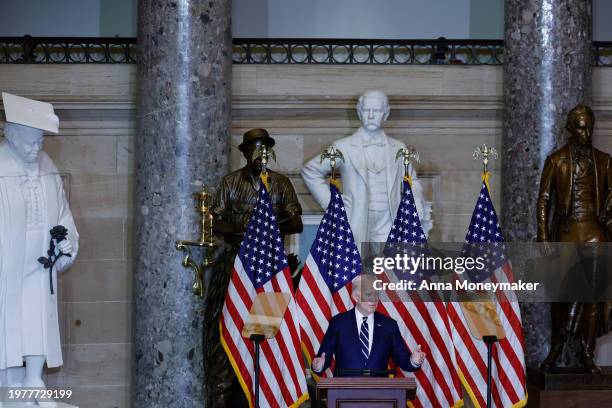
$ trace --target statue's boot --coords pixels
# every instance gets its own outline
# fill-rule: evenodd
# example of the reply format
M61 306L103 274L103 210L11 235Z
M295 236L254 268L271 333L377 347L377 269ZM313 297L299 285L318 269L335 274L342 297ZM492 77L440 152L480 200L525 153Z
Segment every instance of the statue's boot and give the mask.
M597 320L598 316L597 311L597 304L591 303L583 305L583 318L581 334L582 356L582 363L586 372L589 373L601 373L601 369L594 361L594 353L596 342L596 336Z
M601 369L594 361L593 354L588 354L584 353L582 357L582 361L584 368L587 373L596 374L597 374L601 373Z
M560 355L562 351L563 347L563 342L556 342L551 345L551 349L549 353L540 366L540 370L544 372L551 372L556 366L556 362Z
M233 401L234 393L238 392L242 393L242 390L233 386L235 374L228 358L219 341L218 343L211 345L211 353L209 363L211 368L209 390L209 397L210 405L215 408L234 408Z
M551 335L551 347L548 355L540 365L540 369L544 372L550 372L557 367L557 361L561 354L568 334L568 322L572 320L568 317L571 316L572 304L565 302L555 302L551 304L551 326L552 330Z

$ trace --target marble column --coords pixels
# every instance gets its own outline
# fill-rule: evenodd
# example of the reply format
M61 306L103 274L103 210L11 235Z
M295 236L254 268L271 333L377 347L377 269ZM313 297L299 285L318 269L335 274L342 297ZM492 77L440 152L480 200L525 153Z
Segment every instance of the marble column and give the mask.
M534 240L536 235L536 223L535 210L540 176L545 158L568 139L569 134L564 129L566 113L578 103L590 103L591 94L592 52L592 27L591 0L505 0L504 102L502 186L503 220L504 232L508 241L527 242ZM550 319L548 304L532 304L523 306L523 321L526 340L526 356L528 365L538 365L548 352L550 331L548 323Z
M214 187L228 168L230 128L231 66L231 0L140 0L138 12L138 97L136 151L135 209L134 344L134 363L132 389L133 406L137 408L164 407L204 407L203 374L203 301L192 294L192 272L181 265L182 255L174 249L176 239L195 239L198 235L198 219L192 194L204 185Z

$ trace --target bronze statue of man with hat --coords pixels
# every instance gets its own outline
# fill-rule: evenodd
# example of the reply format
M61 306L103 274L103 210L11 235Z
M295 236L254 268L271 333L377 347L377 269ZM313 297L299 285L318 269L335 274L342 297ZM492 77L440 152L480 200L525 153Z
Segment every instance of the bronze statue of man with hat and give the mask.
M573 242L588 243L609 242L612 230L612 164L610 155L591 146L595 119L592 109L584 105L578 105L568 113L566 128L571 134L569 142L552 154L546 160L541 178L540 189L537 206L537 241L542 242ZM609 305L600 303L564 303L559 302L551 304L552 325L551 350L541 366L542 371L552 371L556 366L565 342L569 335L578 335L581 341L582 363L585 371L595 373L600 372L600 368L593 361L596 337L609 332ZM583 271L589 275L597 274L596 256ZM589 246L585 251L597 246Z
M264 145L271 149L276 142L265 129L253 129L244 133L242 143L238 146L247 161L245 166L225 176L220 183L213 202L214 224L215 233L223 238L225 244L209 284L205 322L206 332L206 367L210 367L207 377L209 403L214 407L233 407L242 405L246 406L246 400L226 354L220 343L219 334L219 320L235 259L244 235L248 221L257 201L260 184L259 176L262 170L261 158L253 156L257 149ZM269 193L283 239L288 235L302 232L303 227L301 219L302 210L293 186L287 177L267 168ZM291 270L297 269L297 256L289 254L288 259Z

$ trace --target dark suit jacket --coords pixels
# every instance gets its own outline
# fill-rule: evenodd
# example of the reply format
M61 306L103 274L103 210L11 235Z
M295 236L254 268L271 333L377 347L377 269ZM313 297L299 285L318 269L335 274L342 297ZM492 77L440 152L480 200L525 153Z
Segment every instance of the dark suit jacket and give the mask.
M537 222L538 226L537 235L538 241L554 241L555 237L550 236L555 229L556 220L553 220L552 228L548 228L551 203L555 202L555 216L557 220L568 215L571 209L571 203L573 180L572 156L570 142L553 153L546 159L541 178L537 207ZM612 168L610 155L592 147L593 160L595 164L596 190L596 210L601 220L607 223L609 230L612 226Z
M411 355L401 335L396 321L377 312L374 313L373 343L367 361L362 353L357 326L355 308L333 317L321 344L317 357L326 352L326 359L324 367L318 374L329 368L333 356L336 360L335 367L336 371L341 370L387 370L389 359L392 358L395 364L404 370L412 372L419 368L414 366L410 360ZM338 376L361 376L360 372L350 373L339 371Z

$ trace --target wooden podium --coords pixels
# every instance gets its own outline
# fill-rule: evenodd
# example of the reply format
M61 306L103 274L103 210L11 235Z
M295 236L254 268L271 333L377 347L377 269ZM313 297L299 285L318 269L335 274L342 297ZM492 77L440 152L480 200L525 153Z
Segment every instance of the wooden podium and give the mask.
M327 408L405 408L407 401L415 397L416 391L416 383L414 378L361 377L335 377L331 378L321 378L316 386L317 400L327 398Z

